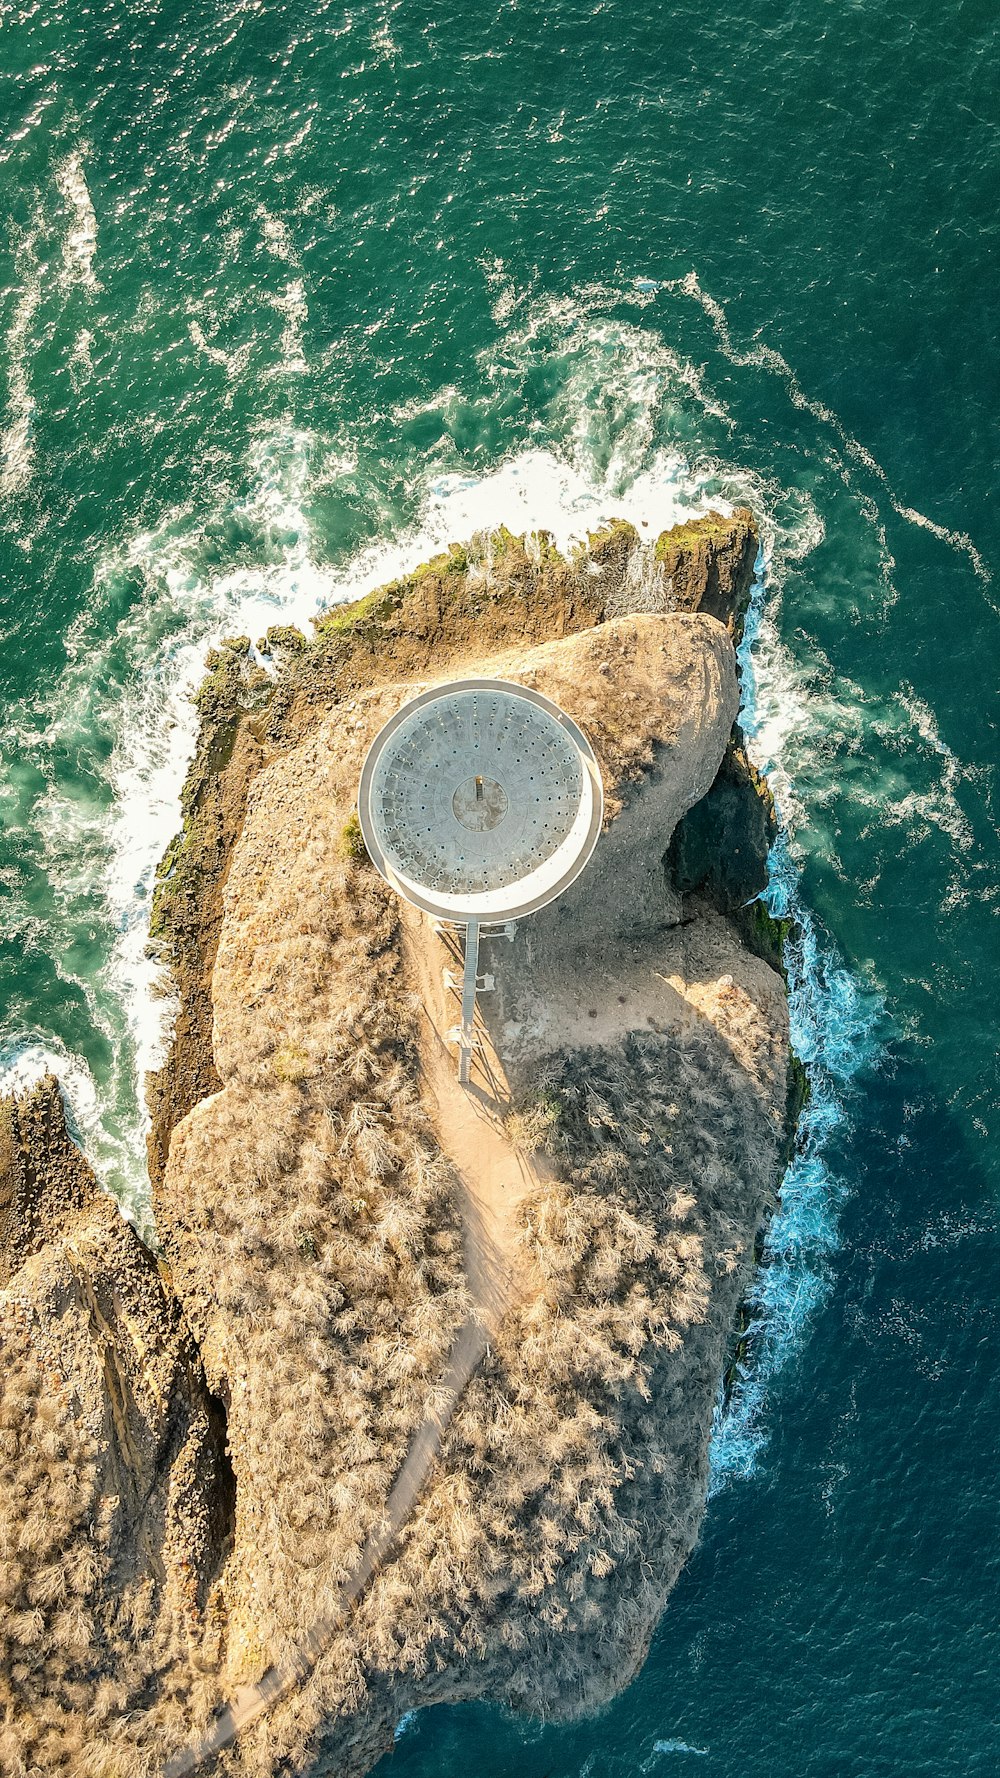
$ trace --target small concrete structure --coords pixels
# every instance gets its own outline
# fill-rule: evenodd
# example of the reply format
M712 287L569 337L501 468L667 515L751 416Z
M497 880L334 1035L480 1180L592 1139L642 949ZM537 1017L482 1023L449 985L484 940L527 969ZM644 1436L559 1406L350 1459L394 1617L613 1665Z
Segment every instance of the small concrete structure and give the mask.
M513 933L513 922L555 900L583 870L594 849L603 819L603 787L593 750L580 728L553 702L532 689L501 680L467 679L436 687L405 704L379 733L366 756L359 786L358 814L367 849L379 872L400 895L433 918L465 931L461 1024L451 1033L460 1051L460 1079L467 1082L472 1053L476 991L493 983L478 977L479 938Z

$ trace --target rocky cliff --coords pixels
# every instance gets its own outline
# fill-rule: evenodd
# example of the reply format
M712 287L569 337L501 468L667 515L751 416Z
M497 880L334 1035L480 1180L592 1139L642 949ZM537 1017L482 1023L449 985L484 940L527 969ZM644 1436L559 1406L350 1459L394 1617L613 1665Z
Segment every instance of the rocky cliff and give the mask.
M196 1757L242 1773L367 1771L405 1711L442 1699L485 1695L548 1717L592 1710L636 1671L703 1514L710 1417L754 1240L787 1158L789 1057L784 986L741 907L763 887L771 809L732 732L739 698L734 651L758 542L750 514L704 520L644 545L631 526L612 524L569 561L546 538L482 537L300 634L272 631L258 660L244 638L217 651L200 695L202 734L184 798L184 827L161 867L153 930L179 995L174 1047L151 1091L150 1167L162 1257L153 1263L67 1140L54 1083L7 1109L0 1130L3 1500L3 1770L109 1774L191 1770ZM557 699L589 732L605 779L609 819L591 870L498 953L474 1094L460 1092L448 1050L447 941L395 900L364 857L352 808L364 748L387 716L424 684L473 670L529 683Z

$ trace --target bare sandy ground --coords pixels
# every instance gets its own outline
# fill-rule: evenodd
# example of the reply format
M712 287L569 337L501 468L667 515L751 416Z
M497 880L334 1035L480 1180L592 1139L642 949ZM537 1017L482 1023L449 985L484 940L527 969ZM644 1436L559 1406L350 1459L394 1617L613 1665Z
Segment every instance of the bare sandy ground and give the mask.
M458 1082L455 1047L446 1037L459 1016L459 996L445 982L446 969L460 980L463 964L462 944L454 932L436 930L423 915L407 907L404 916L406 970L420 998L420 1063L423 1089L439 1145L455 1171L461 1188L467 1279L487 1330L493 1332L514 1296L532 1288L514 1247L514 1213L521 1198L540 1182L536 1163L513 1148L501 1121L512 1100L507 1075L484 1018L484 996L478 997L476 1026L479 1046L475 1053L468 1088ZM483 941L479 964L483 974L503 967L509 942L501 938Z

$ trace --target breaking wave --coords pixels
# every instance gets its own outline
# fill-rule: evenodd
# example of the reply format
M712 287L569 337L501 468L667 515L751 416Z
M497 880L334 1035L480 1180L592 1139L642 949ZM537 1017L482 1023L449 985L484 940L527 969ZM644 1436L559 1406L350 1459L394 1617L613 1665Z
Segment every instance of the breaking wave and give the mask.
M66 277L92 290L99 288L93 265L97 249L97 220L85 174L82 152L78 150L69 154L54 171L56 184L69 212L69 225L62 248Z
M864 987L842 964L800 895L801 868L795 852L794 783L786 750L789 736L807 717L789 662L768 616L769 557L762 545L740 656L743 696L740 718L751 756L769 780L781 825L770 858L765 903L774 918L793 922L785 947L791 1043L807 1072L810 1093L798 1129L796 1149L782 1183L779 1205L767 1229L762 1258L746 1301L751 1318L735 1383L718 1398L710 1444L710 1497L735 1478L752 1476L767 1441L771 1394L777 1378L804 1343L805 1335L832 1284L831 1261L839 1246L838 1213L849 1185L838 1159L837 1142L849 1133L851 1084L862 1071L877 1064L885 1011L879 994Z
M41 302L42 288L37 246L33 233L25 233L16 245L16 264L22 283L5 339L8 388L5 425L0 435L0 496L8 498L27 483L31 475L33 459L32 431L35 403L31 388L28 357L33 325Z

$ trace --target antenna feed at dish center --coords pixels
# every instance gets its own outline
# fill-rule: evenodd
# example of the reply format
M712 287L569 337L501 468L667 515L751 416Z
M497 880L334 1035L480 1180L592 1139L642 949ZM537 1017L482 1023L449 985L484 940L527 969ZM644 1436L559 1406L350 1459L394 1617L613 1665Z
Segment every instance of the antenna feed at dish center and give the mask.
M382 876L401 897L439 921L464 930L466 941L461 1023L454 1034L460 1050L459 1078L467 1082L473 1047L479 937L483 926L504 926L549 905L577 879L592 855L603 821L603 785L593 749L578 725L552 701L528 687L496 679L465 679L436 687L407 702L376 736L363 763L357 811L368 854Z

